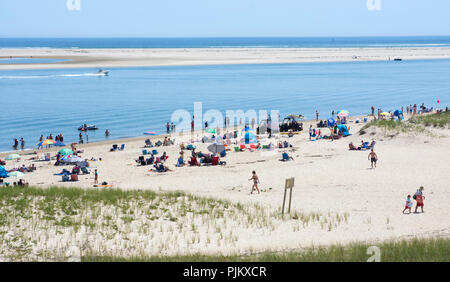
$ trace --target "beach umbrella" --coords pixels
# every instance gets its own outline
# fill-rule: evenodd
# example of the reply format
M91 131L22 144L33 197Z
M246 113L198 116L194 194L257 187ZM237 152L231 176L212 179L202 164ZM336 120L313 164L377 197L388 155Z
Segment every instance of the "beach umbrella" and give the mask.
M73 151L71 149L65 148L58 151L59 154L64 156L67 155L72 155L73 153Z
M332 118L328 118L327 122L328 120L328 125L329 127L334 126L335 122L336 121Z
M64 160L65 163L75 163L81 162L85 161L81 158L77 156L72 156Z
M43 141L38 144L38 146L41 146L52 145L56 143L56 141L49 139L47 139Z
M25 174L19 171L16 171L8 173L9 178L10 177L14 177L13 176L17 178L18 177L23 177Z
M63 142L59 141L58 141L53 145L55 146L62 147L66 146Z
M349 111L345 110L341 110L337 112L337 116L340 117L347 117L349 115Z
M215 134L216 132L216 130L212 128L210 128L205 131L208 133L210 133Z
M149 132L144 132L144 135L157 135L157 133L152 131L147 131Z
M12 160L19 159L22 157L18 154L12 154L8 155L5 159L6 160Z
M206 148L212 153L220 153L224 151L225 151L225 146L222 144L214 143L210 145Z

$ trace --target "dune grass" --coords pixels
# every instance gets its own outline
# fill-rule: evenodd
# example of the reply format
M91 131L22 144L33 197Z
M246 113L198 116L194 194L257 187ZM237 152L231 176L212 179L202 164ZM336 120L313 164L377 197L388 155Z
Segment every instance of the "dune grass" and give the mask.
M264 252L260 254L220 256L210 256L198 254L187 256L174 256L164 257L160 256L123 258L115 257L83 257L82 260L86 262L189 262L365 262L374 254L367 251L373 244L363 243L354 243L346 245L334 245L327 247L310 247L300 251L276 252ZM450 262L450 238L439 238L417 239L410 240L388 241L373 245L380 249L380 262Z
M387 132L404 133L416 133L430 135L434 135L432 131L430 131L429 127L438 128L446 128L450 123L450 111L448 112L444 112L440 114L430 114L418 115L414 116L407 120L402 122L395 120L374 120L370 122L365 125L360 129L359 134L362 135L366 134L368 130L372 127L376 127L381 128L385 130L385 135Z
M262 207L256 204L233 203L228 201L191 195L180 192L163 193L146 190L95 189L63 188L7 187L0 189L0 261L65 261L74 255L67 253L72 248L77 248L82 256L91 257L150 257L157 254L172 255L176 254L213 253L221 249L238 251L256 236L270 240L278 235L281 224L294 234L309 228L322 228L323 232L330 232L347 223L349 214L292 211L290 215L281 215L279 208Z

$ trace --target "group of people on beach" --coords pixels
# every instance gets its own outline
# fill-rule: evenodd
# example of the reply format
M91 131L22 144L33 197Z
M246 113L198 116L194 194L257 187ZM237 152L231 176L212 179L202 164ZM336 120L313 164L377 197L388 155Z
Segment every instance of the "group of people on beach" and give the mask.
M411 195L408 195L406 200L405 207L403 211L404 214L408 209L410 214L412 209L413 205L412 199L413 199L416 201L416 205L414 213L417 213L417 211L419 207L421 208L421 212L424 213L424 209L423 211L425 197L423 194L424 187L422 186L420 186L420 187L413 196L412 198L411 200Z
M13 147L14 150L18 150L19 144L19 140L16 138L14 138L14 142ZM20 144L21 150L24 150L25 144L25 142L24 138L20 138Z

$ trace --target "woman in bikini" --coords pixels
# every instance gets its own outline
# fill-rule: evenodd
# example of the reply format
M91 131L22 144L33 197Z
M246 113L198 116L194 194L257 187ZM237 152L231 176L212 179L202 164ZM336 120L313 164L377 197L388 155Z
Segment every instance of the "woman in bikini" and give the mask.
M258 184L260 183L259 180L258 176L257 176L255 171L252 172L252 177L248 180L253 180L253 184L252 189L250 194L253 194L253 192L255 189L259 192L257 193L260 194L260 189L259 191Z

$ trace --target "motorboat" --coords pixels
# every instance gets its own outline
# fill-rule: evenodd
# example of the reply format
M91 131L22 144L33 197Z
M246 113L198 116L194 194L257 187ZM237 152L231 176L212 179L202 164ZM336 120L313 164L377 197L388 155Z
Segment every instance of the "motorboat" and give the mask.
M98 130L98 126L97 128L96 125L89 125L85 124L83 125L82 125L79 127L78 128L79 131L97 130Z
M109 71L107 70L103 70L100 68L99 68L96 74L98 75L107 76L109 75Z

